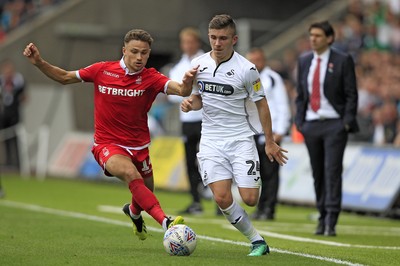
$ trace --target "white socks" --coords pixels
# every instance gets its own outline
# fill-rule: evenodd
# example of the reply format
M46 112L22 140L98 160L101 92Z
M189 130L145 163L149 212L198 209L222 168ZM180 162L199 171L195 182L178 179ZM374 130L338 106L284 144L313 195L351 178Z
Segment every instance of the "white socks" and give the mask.
M167 225L168 218L166 217L165 217L162 223L162 229L163 227L164 231L167 231L168 228Z
M260 240L263 240L262 236L256 231L251 222L247 214L243 208L238 204L234 200L232 204L232 205L225 209L221 209L222 212L228 221L245 236L252 242Z

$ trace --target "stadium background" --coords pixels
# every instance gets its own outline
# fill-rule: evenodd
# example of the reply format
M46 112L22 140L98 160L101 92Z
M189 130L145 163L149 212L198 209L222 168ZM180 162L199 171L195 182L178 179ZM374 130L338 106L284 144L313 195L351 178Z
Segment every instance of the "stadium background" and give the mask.
M41 178L47 175L57 175L71 177L103 178L91 159L88 149L91 144L91 135L93 123L93 91L91 83L62 87L48 79L28 63L22 55L23 49L28 42L35 42L46 60L67 69L76 69L100 60L117 60L121 54L122 37L130 28L142 28L150 32L155 40L148 66L164 71L179 58L178 31L185 26L197 26L201 29L204 43L204 49L208 50L206 24L215 13L229 13L236 19L240 36L237 50L243 53L251 46L261 46L277 69L286 61L297 54L289 52L294 46L297 51L308 48L303 39L310 21L329 19L338 27L345 23L352 24L344 16L352 11L353 1L342 0L328 1L297 1L279 0L261 1L255 0L247 1L233 0L219 1L201 0L183 1L173 0L164 5L155 0L143 1L65 0L55 2L16 28L9 31L0 44L0 58L12 58L17 68L27 79L29 100L23 111L23 125L18 131L24 143L23 161L20 174L35 174ZM345 204L349 209L395 216L399 214L400 163L400 151L391 145L373 145L373 141L359 136L361 142L352 142L346 151L344 188ZM160 97L151 112L152 117L158 122L163 131L162 137L155 136L152 147L154 165L162 168L154 170L159 177L159 185L166 188L185 190L182 149L179 137L179 121L176 108ZM303 204L313 203L312 183L307 161L302 156L305 147L288 136L285 144L292 154L288 166L283 168L280 199ZM395 58L399 57L399 46L387 49ZM385 8L390 10L388 3L398 3L398 1L379 1ZM293 85L288 77L289 94ZM399 10L392 9L392 13L399 15ZM2 153L0 162L8 155ZM379 202L378 206L372 206L371 202ZM371 6L373 1L362 1Z

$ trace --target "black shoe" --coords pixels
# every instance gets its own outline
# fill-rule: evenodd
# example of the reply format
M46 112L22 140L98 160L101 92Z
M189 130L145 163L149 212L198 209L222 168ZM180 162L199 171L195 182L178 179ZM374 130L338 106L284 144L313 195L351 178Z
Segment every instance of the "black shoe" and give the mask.
M327 226L325 231L324 234L326 236L336 236L336 232L334 227L328 226Z
M130 214L129 207L130 209L130 204L128 203L123 206L123 212L130 218L133 223L133 231L136 236L141 240L145 240L147 237L147 229L144 221L141 215L138 219L133 219Z
M165 225L165 231L175 225L181 224L185 224L184 218L182 216L178 216L174 219L173 219L170 217L164 217L167 219Z
M323 223L319 223L314 234L317 235L323 235L325 231L325 225Z
M203 210L200 203L194 202L196 203L193 203L184 210L178 213L181 214L194 214L192 215L202 214L203 212Z

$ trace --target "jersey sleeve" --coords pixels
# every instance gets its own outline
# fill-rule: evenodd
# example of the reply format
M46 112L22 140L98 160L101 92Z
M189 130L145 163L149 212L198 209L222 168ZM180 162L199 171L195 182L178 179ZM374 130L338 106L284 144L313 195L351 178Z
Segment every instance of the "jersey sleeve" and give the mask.
M155 69L153 68L151 68L147 70L149 70L150 78L153 82L153 86L152 87L156 89L157 93L161 92L165 94L168 86L168 83L171 81L170 78L169 78Z
M99 71L104 65L105 62L97 62L99 63L95 63L84 68L82 68L77 71L77 75L82 81L89 82L94 82L96 76Z
M252 67L248 67L245 72L245 85L247 92L248 90L249 98L254 102L256 102L260 100L264 97L265 97L264 90L263 86L261 82L259 73L256 68L253 65Z

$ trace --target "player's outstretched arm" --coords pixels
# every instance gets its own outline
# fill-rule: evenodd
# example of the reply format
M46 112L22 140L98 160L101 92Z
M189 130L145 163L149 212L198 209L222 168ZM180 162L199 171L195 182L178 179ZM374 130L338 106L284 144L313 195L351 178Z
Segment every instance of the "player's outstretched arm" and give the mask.
M167 92L165 92L169 95L177 95L185 97L190 95L192 91L193 82L194 80L199 66L196 67L191 69L187 71L186 71L181 83L176 82L171 80L168 84Z
M284 149L277 145L273 138L272 129L272 124L271 119L270 112L267 100L264 98L256 102L256 107L257 105L258 112L265 136L266 141L265 148L265 152L267 156L271 162L275 160L277 162L281 165L285 164L289 158L284 154L288 151Z
M42 72L47 76L52 79L62 84L70 84L80 82L80 81L76 76L75 71L67 71L56 66L50 64L43 59L40 55L39 49L32 43L30 43L24 48L23 55L28 58L30 62L34 65Z

